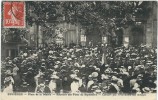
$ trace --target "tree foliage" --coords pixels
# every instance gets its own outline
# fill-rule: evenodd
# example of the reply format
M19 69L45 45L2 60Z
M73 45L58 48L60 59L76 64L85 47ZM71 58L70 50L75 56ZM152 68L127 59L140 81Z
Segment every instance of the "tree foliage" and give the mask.
M33 23L36 23L42 25L46 25L43 23L50 22L57 23L63 21L74 24L78 23L82 25L83 27L91 29L92 28L97 27L102 30L105 31L109 31L114 28L123 27L126 25L131 24L135 21L135 18L138 18L146 16L144 14L148 12L145 12L150 10L146 7L143 5L145 5L149 2L129 1L131 2L127 1L48 1L29 1L27 2L26 2L28 6L27 19L30 25Z
M84 28L87 30L92 30L93 28L97 28L100 32L102 34L112 33L121 28L133 24L137 19L142 18L140 19L147 17L148 13L152 9L147 6L149 2L145 1L141 2L142 1L26 1L26 20L29 25L33 25L33 23L45 27L45 31L50 34L50 31L54 31L54 27L59 23L64 21L65 22L73 24L79 24ZM2 38L9 34L8 33L16 35L20 33L22 34L28 32L28 30L26 29L3 29L3 31ZM52 27L46 23L53 23ZM1 39L6 41L5 39Z

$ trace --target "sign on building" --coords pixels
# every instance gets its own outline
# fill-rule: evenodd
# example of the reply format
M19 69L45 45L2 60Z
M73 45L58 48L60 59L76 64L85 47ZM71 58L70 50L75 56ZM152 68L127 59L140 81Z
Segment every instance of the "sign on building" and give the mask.
M108 37L104 36L102 38L102 43L107 43L107 38Z
M125 37L124 40L124 46L127 47L128 47L129 43L129 37Z
M85 35L81 35L81 42L86 42L86 36Z

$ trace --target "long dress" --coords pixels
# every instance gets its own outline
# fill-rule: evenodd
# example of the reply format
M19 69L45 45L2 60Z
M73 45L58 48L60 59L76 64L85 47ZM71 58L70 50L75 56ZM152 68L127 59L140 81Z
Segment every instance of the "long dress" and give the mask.
M51 80L49 84L49 86L51 93L54 93L56 91L56 87L57 87L56 81Z
M5 89L4 87L3 93L13 93L13 86L11 82L9 85L9 87L8 85Z
M20 82L19 79L20 81L20 76L18 72L19 68L17 66L13 68L13 73L14 85L14 90L18 90L19 84L20 86Z
M72 93L76 93L79 92L79 82L74 82L74 80L71 84L71 91Z

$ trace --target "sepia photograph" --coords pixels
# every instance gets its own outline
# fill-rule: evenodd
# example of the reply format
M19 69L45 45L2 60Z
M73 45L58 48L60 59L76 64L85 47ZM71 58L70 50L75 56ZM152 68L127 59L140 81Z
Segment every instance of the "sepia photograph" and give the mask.
M126 95L137 96L151 94L157 94L157 5L157 1L2 1L1 4L1 93L7 93L8 95L21 95L25 94L30 95L40 95L75 96L91 96Z

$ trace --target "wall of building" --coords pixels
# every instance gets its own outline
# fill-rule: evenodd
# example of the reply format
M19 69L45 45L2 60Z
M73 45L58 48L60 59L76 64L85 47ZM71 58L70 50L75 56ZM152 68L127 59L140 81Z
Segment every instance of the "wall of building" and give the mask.
M147 5L152 8L150 14L148 15L150 15L148 19L147 18L147 22L145 26L146 26L146 31L145 29L146 37L146 44L150 46L155 47L157 46L157 2L155 1L151 2L150 1L150 5Z
M100 42L101 44L102 40L102 35L101 35L99 30L96 28L91 29L89 32L86 33L87 39L87 45L90 41L95 45L96 45Z
M54 31L56 28L61 28L67 30L63 32L63 39L64 37L63 41L64 39L63 43L64 42L63 44L68 46L69 44L73 42L73 43L78 44L79 44L81 40L80 41L81 34L86 34L83 32L85 32L83 28L78 24L74 25L76 24L65 23L67 22L62 22L58 24L54 27L53 26ZM52 38L58 33L53 33L52 36L44 40L42 39L44 39L43 33L44 34L45 34L43 30L42 31L42 27L40 27L38 34L38 42L41 43L42 43L42 41L44 41L48 44L53 43L51 42L55 41L55 38ZM51 26L53 23L47 23L47 25Z
M136 37L132 34L134 34L132 30L140 28L140 30L143 30L143 34L141 36L139 33L139 29L138 31L138 35L136 34L137 37L135 38L141 39L137 41L140 42L141 40L142 44L145 44L152 47L156 47L157 45L157 2L155 1L151 2L149 2L148 6L146 6L151 8L149 15L149 17L144 17L147 19L143 21L145 22L140 23L142 24L140 25L134 25L127 27L129 28L124 28L124 36L123 36L125 40L125 37L128 37L129 39L129 44L131 44L135 41L134 37Z

